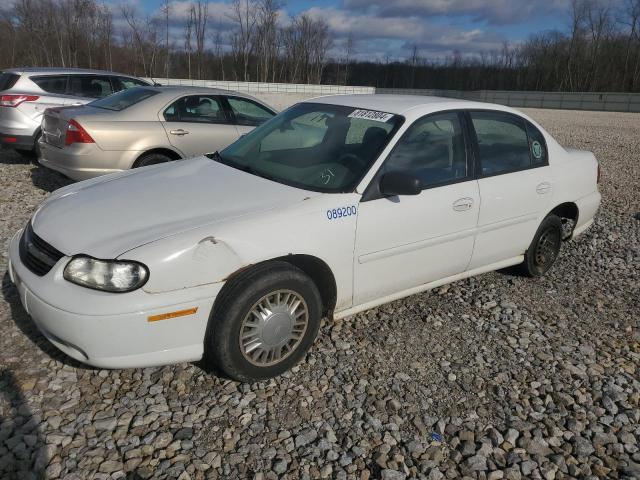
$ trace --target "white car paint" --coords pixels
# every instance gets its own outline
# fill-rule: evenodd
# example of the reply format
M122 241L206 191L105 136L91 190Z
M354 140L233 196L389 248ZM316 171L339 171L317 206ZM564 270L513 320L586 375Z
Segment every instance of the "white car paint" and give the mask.
M601 200L597 188L597 163L592 153L566 150L532 120L528 119L545 135L550 165L506 175L485 178L424 190L420 195L361 202L363 193L403 133L419 118L440 111L466 109L489 109L525 115L503 106L425 97L370 95L320 97L310 101L395 113L406 120L352 193L320 193L287 186L237 170L204 157L96 178L55 191L38 209L31 220L35 233L64 254L48 274L38 277L19 260L20 231L10 241L10 276L17 285L22 303L46 337L73 358L100 367L138 367L201 359L205 332L214 300L230 276L257 263L293 254L312 256L327 264L333 275L338 293L332 316L339 318L397 299L466 277L520 263L539 224L552 209L565 202L574 202L580 211L574 234L582 233L592 222ZM139 290L117 294L87 289L64 280L63 271L72 255L85 254L100 258L135 260L149 267L150 280ZM150 323L148 316L197 307L193 315ZM327 210L356 205L358 214L331 221L327 217Z

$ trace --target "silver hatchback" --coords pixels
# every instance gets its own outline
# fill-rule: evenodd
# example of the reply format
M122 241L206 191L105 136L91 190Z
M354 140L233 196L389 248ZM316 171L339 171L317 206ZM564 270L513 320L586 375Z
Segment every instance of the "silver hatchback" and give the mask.
M17 68L0 71L0 146L26 152L37 150L37 142L41 132L40 127L43 113L47 108L59 106L82 105L115 92L138 86L151 85L142 79L116 73L104 71L76 69L32 68Z
M46 111L42 126L43 133L40 142L40 164L76 180L82 180L109 173L195 156L220 150L234 142L241 136L277 114L271 107L248 95L224 90L192 87L137 87L97 100L81 107L53 108Z

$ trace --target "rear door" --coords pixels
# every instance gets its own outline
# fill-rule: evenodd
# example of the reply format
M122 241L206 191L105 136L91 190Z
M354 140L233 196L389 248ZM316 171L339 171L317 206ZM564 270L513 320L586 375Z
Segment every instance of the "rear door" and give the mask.
M68 95L78 98L73 104L82 104L92 100L105 97L114 93L115 89L110 76L105 75L75 74L69 76L67 91Z
M148 83L141 80L135 78L118 76L111 77L115 91L119 91L124 90L131 88L142 86L149 86Z
M478 268L521 255L526 251L538 226L539 218L547 209L551 199L553 186L551 171L548 164L546 143L542 134L531 124L523 118L507 112L487 111L473 111L468 114L474 136L481 204L476 241L470 269Z
M239 136L238 130L231 122L222 102L217 95L188 95L180 98L172 103L159 114L161 122L167 134L170 143L187 157L195 156L220 150L237 140Z

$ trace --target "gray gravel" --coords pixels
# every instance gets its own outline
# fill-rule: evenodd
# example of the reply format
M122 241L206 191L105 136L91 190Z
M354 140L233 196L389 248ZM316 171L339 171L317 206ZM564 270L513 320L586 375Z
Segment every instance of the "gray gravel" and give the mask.
M503 273L488 274L393 303L338 322L323 323L317 343L302 364L278 379L249 386L213 377L194 364L135 370L112 371L89 369L60 354L39 335L21 306L6 273L6 256L2 258L3 283L0 318L0 478L104 479L111 478L244 478L429 479L458 478L481 479L640 478L640 336L637 323L640 310L640 221L633 218L640 210L640 115L578 112L529 111L565 145L594 150L603 167L603 207L593 228L578 241L566 244L556 267L543 279L529 280ZM0 153L0 247L6 252L9 235L22 226L46 193L69 182L62 177L34 166L13 154Z

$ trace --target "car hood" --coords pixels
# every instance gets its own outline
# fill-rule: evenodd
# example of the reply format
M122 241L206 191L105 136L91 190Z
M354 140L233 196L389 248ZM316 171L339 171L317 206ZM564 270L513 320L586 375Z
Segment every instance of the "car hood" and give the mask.
M136 247L201 226L250 215L260 214L269 210L290 205L320 194L283 185L233 168L203 157L198 157L97 178L69 186L54 192L41 206L32 219L33 229L38 236L66 255L85 254L100 258L115 258Z

